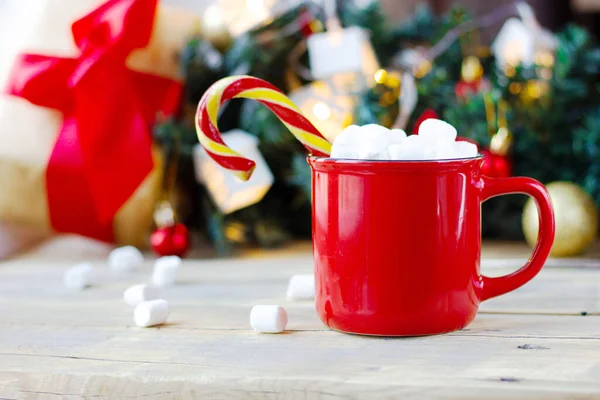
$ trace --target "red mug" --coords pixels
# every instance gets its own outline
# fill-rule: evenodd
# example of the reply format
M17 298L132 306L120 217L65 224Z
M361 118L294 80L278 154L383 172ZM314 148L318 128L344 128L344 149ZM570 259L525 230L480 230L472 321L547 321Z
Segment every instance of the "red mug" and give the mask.
M515 290L529 281L540 271L549 254L554 238L554 216L550 198L544 186L536 180L524 177L490 178L481 174L483 156L467 159L424 161L367 161L309 157L312 173L312 199L313 245L315 265L316 307L321 320L332 329L348 333L384 336L412 336L438 334L462 329L474 319L480 302ZM500 277L483 277L480 272L481 232L481 203L493 197L512 193L528 194L536 201L540 217L538 241L532 256L524 267L509 275Z

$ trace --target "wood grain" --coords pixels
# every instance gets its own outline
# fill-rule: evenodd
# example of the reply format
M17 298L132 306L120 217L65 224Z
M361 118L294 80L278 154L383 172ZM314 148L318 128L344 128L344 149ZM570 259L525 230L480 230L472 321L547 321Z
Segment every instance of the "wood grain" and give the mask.
M122 301L122 291L131 284L149 279L151 260L137 272L124 276L113 276L103 263L106 249L89 243L82 247L69 240L39 249L0 265L0 399L95 399L99 398L186 399L341 399L375 398L434 399L587 399L600 398L600 268L546 267L531 283L508 295L484 303L475 321L462 331L445 335L417 338L370 338L337 333L326 329L316 316L313 301L289 302L284 299L289 276L313 271L310 247L306 243L268 253L252 251L231 259L206 258L185 261L180 285L165 290L164 297L169 300L172 311L168 325L158 328L136 328L132 322L132 309ZM259 335L249 328L249 311L254 304L284 304L289 314L288 332L278 335ZM94 260L102 274L98 285L83 292L70 292L61 286L62 273L69 265L84 258ZM501 250L486 248L483 255L507 254L508 263L484 266L485 273L498 276L516 270L527 247L504 245Z

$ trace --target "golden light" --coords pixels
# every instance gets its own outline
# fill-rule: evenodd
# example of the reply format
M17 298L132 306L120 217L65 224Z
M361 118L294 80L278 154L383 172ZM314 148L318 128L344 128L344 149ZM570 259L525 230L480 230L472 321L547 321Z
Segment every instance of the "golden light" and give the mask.
M414 68L413 73L415 77L415 78L419 79L423 77L429 73L431 71L432 67L432 63L428 60L424 60L418 65Z
M508 65L515 66L519 65L522 61L524 57L526 51L523 44L517 40L512 40L507 43L503 51L506 62Z
M512 82L509 86L509 91L513 94L519 94L521 91L521 84L517 82Z
M507 64L504 69L505 74L507 77L511 77L515 75L516 71L515 67L511 65Z
M395 94L391 92L387 92L383 94L382 99L385 105L389 105L393 104L397 101L398 97L394 95Z
M524 90L521 95L523 100L529 102L533 101L538 100L546 96L549 91L549 85L547 81L537 80L528 81Z
M322 120L326 120L330 118L331 116L331 112L330 108L324 103L322 102L318 102L316 103L315 103L312 109L313 113L318 119Z
M490 144L490 149L494 154L505 155L507 154L511 146L512 142L512 136L506 127L500 127L498 131L492 138Z
M380 69L375 73L374 78L377 84L384 84L387 78L387 71L383 69Z
M463 61L461 69L461 74L466 83L470 83L480 79L483 75L483 68L478 58L473 56L467 56Z
M534 59L536 64L546 67L552 67L554 64L554 55L552 52L548 51L540 51L535 54L535 58Z

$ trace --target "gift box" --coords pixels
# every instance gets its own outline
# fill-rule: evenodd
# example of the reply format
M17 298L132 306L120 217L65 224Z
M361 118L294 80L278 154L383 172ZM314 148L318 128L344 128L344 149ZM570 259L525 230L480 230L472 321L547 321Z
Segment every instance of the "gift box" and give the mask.
M74 233L108 242L144 246L151 228L154 205L160 192L162 172L160 153L152 144L151 130L156 118L176 112L182 87L177 54L197 25L197 17L185 11L157 5L157 0L7 0L0 7L0 87L4 88L0 101L0 221L45 232Z

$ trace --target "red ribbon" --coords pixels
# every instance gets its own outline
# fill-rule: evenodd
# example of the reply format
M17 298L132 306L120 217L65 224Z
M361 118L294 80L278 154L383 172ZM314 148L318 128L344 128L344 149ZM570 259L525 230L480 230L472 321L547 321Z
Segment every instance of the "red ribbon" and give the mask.
M109 0L91 13L72 24L72 35L81 55L76 58L64 58L41 55L23 54L17 60L7 90L9 94L21 97L36 105L56 109L63 113L64 120L46 170L47 197L51 224L56 231L75 233L110 242L114 241L113 217L153 169L151 127L158 113L170 116L177 108L182 86L176 81L126 69L125 60L133 50L146 47L150 40L158 0Z

